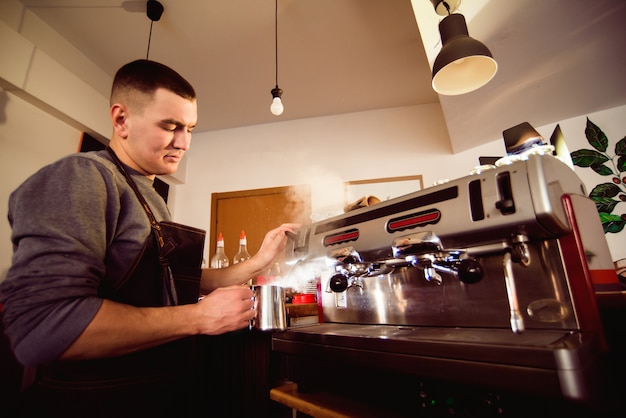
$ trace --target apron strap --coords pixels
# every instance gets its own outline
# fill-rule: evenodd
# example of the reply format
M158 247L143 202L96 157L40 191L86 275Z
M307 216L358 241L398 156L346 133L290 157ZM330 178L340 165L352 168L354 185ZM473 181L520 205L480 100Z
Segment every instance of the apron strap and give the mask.
M161 254L165 244L160 225L157 221L145 199L130 175L129 175L124 166L110 146L107 146L107 150L115 163L138 198L144 209L147 215L151 225L151 230L158 244ZM171 305L178 305L178 300L174 280L169 263L166 257L160 255L159 260L161 267L161 276L163 279L163 302L166 306Z

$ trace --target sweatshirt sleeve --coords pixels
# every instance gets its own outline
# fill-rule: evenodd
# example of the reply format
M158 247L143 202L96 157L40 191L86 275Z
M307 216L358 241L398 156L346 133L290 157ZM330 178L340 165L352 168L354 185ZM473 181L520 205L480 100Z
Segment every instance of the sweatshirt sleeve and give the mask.
M99 284L105 274L105 260L108 242L112 240L115 230L108 220L117 217L120 203L111 197L116 195L116 184L106 167L87 158L69 157L42 169L26 181L11 195L9 203L9 221L12 227L13 259L5 280L0 285L0 298L4 305L5 330L18 360L26 366L37 366L57 359L84 330L100 308L102 301L97 295Z

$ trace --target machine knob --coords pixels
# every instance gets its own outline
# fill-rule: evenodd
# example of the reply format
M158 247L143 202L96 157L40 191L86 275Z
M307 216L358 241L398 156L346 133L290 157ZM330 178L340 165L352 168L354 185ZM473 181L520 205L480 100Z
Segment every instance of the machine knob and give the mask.
M474 260L461 260L458 264L457 268L458 270L458 276L459 280L465 283L471 284L476 283L480 281L484 275L484 270L480 263Z
M348 279L345 275L341 274L336 274L330 278L329 287L330 285L331 290L335 292L340 293L344 291L348 288Z

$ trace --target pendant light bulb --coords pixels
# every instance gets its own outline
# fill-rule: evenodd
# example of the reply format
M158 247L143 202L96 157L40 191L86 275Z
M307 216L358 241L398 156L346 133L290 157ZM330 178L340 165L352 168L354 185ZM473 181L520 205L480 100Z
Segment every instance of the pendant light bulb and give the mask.
M282 114L284 110L284 107L280 98L278 97L277 97L272 100L272 103L270 107L271 113L276 116L278 116Z
M284 107L281 100L282 91L276 84L275 88L271 90L272 98L273 96L272 102L270 108L271 113L276 116L278 116L282 114L284 110Z

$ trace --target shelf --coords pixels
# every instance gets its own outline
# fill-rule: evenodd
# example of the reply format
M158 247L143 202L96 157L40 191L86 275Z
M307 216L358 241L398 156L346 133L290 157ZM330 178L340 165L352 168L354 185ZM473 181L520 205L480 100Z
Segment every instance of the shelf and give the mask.
M294 410L298 411L315 418L378 418L383 417L390 418L395 416L388 411L348 398L325 392L317 392L305 393L299 392L296 383L289 383L270 390L270 398L274 401L284 405Z

